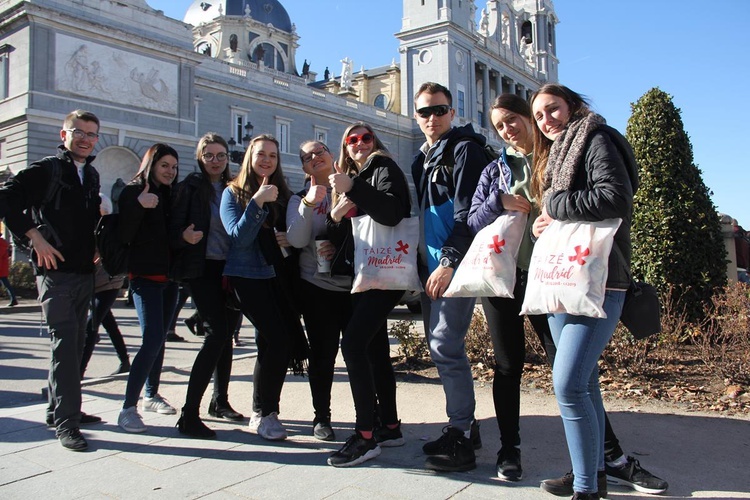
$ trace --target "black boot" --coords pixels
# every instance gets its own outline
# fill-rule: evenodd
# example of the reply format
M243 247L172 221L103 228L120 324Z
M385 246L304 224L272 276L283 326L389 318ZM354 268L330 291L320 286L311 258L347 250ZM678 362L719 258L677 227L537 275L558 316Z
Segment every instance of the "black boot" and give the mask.
M127 373L129 372L131 366L130 363L129 359L126 355L126 357L120 359L120 363L118 367L111 375L115 375Z
M187 436L202 439L216 439L216 432L207 427L201 420L198 413L198 410L186 410L184 407L181 412L181 415L176 425L180 433Z

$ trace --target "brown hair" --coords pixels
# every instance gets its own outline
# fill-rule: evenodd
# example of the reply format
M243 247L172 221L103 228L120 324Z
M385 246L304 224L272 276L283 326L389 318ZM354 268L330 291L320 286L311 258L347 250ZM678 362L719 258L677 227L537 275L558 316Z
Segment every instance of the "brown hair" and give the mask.
M369 124L362 122L356 122L347 127L343 135L342 134L340 153L338 164L344 173L351 177L359 173L359 168L352 158L348 155L346 139L355 128L363 128L373 135L374 148L370 156L379 155L390 157L390 153ZM332 205L335 206L339 198L339 194L335 191L333 194Z

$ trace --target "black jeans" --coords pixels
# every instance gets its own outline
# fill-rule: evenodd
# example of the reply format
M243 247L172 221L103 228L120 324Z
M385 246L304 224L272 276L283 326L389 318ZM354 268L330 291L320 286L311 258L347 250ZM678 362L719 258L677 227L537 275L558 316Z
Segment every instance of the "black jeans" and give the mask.
M301 307L310 348L309 353L309 381L315 415L315 421L330 421L331 413L331 390L333 382L335 361L338 353L340 336L345 331L352 314L352 294L348 291L333 291L324 289L304 280L298 280L301 293Z
M258 352L253 378L253 412L261 411L262 417L279 410L279 401L289 362L292 342L284 314L290 314L284 304L276 278L266 279L255 279L236 277L231 277L231 284L235 289L240 300L242 312L252 323L256 330L256 341Z
M495 363L493 383L493 399L497 421L501 437L501 446L506 447L520 446L519 422L520 418L520 388L525 356L524 316L519 316L525 292L527 273L517 268L514 298L484 297L481 300L494 350ZM549 338L550 344L554 347L546 315L530 315L528 317L539 338Z
M123 338L120 332L115 319L111 312L111 308L121 290L117 289L105 290L95 293L92 311L89 315L86 327L86 337L80 371L82 379L88 364L93 354L96 344L100 341L99 326L104 326L109 336L120 362L124 362L128 360L127 349Z
M403 295L403 290L369 290L364 292L353 294L353 310L351 319L343 335L341 347L346 365L355 407L356 419L355 429L362 431L372 431L374 426L374 416L376 399L379 405L380 415L383 424L388 425L398 423L396 404L396 384L394 372L390 357L390 346L387 328L387 316Z
M226 294L222 286L223 272L225 261L205 260L203 276L189 280L192 297L201 318L207 325L203 344L195 359L188 383L185 410L197 411L213 373L214 376L214 393L213 398L220 406L228 404L228 389L231 373L233 352L232 337L239 313L226 307Z

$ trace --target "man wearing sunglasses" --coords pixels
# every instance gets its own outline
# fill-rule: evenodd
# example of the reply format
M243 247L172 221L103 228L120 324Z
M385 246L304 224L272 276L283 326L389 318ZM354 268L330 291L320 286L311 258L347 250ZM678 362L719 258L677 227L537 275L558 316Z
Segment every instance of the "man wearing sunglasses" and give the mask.
M450 91L442 85L428 81L420 87L414 98L415 117L426 139L412 165L412 174L420 207L421 237L419 249L420 259L420 274L425 290L422 299L423 320L432 359L438 369L446 397L446 406L449 422L440 438L424 445L423 450L428 457L425 464L428 469L443 471L466 471L476 468L475 449L482 447L478 424L474 418L475 404L473 380L470 365L465 351L464 340L472 317L475 298L443 298L456 268L471 244L472 236L466 224L471 200L483 169L488 162L484 151L485 137L475 133L470 123L461 128L450 125L455 114Z
M75 451L84 451L88 446L79 430L79 425L100 422L100 417L81 413L81 390L80 369L84 346L86 321L93 291L94 255L95 251L94 230L100 215L100 181L98 173L91 163L94 158L92 154L98 140L99 119L88 111L76 110L66 116L60 134L61 142L56 155L43 158L20 172L0 190L7 203L6 223L13 233L30 241L38 291L51 342L51 359L48 382L47 425L56 428L56 435L63 447Z

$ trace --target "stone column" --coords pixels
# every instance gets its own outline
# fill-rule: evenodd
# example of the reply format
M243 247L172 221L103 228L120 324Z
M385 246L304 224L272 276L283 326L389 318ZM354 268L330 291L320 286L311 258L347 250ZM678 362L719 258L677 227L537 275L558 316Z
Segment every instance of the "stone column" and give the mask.
M481 127L487 128L489 120L488 115L490 108L490 87L489 68L487 65L483 65L482 71L483 83L483 98L482 105L483 111L482 116L483 118L480 124Z

